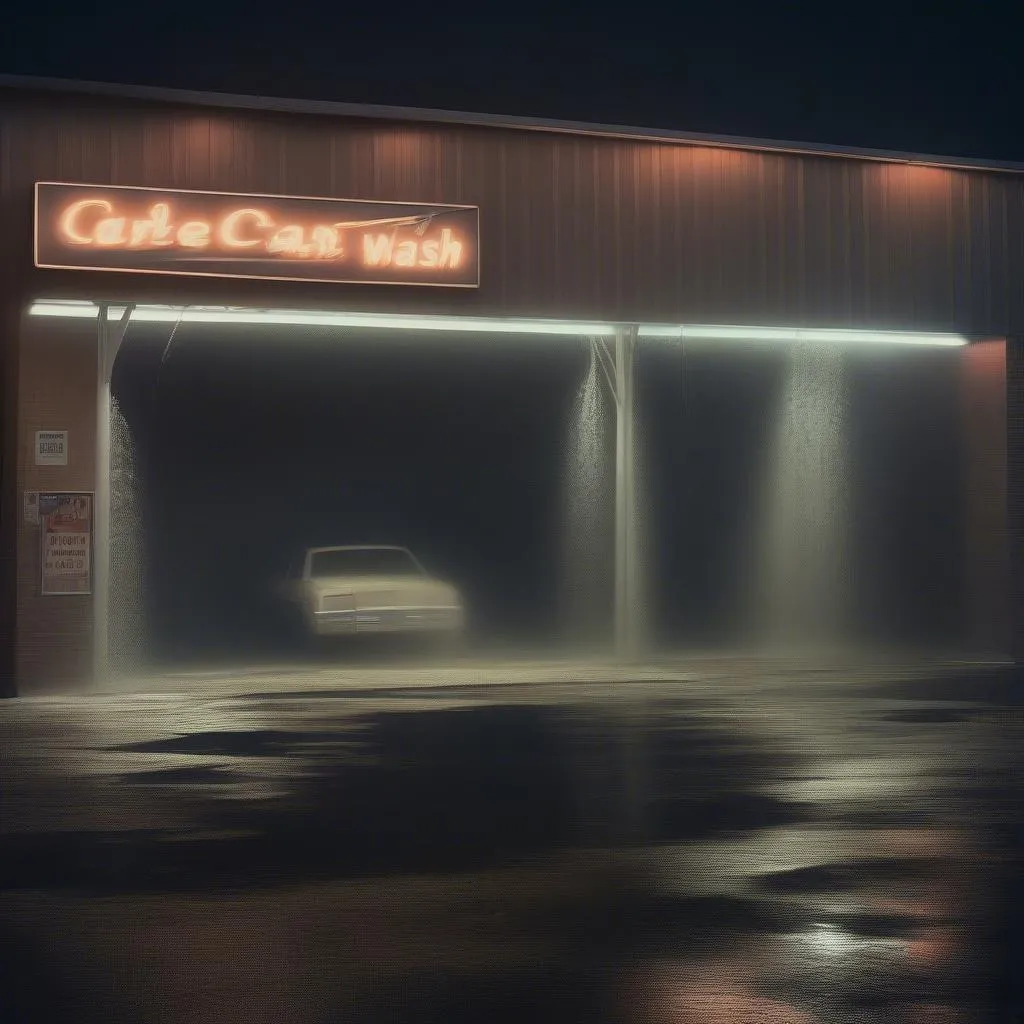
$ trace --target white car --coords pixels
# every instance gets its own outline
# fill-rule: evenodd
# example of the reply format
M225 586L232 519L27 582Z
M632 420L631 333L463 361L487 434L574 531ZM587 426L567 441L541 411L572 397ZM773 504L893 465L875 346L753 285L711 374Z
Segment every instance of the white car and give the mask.
M430 576L409 550L395 546L337 546L308 548L293 563L279 594L300 614L307 633L320 638L359 634L402 633L407 634L439 634L452 638L461 635L464 627L463 602L454 586Z

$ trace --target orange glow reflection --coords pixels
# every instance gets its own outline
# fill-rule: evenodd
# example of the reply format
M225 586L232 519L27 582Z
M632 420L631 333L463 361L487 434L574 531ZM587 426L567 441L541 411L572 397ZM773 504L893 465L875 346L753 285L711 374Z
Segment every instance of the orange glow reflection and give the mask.
M943 194L950 189L951 181L951 173L948 169L920 164L906 164L906 170L907 180L912 190L917 193L932 194Z
M814 1018L790 1003L757 994L751 973L728 961L715 960L681 969L663 965L644 970L627 982L623 996L623 1005L631 1011L633 1019L670 1024L814 1024Z

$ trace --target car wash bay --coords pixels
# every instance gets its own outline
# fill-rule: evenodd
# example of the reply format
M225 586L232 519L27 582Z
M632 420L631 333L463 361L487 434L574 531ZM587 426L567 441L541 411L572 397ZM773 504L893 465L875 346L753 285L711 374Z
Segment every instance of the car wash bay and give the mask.
M875 345L796 345L745 341L662 343L653 340L641 347L638 359L638 409L647 543L644 547L651 639L665 647L757 648L778 643L895 645L947 650L969 645L964 570L972 556L965 543L964 431L962 422L963 350Z
M399 544L412 550L431 574L452 581L464 594L474 637L501 642L552 640L559 633L566 437L571 406L588 358L586 339L326 329L313 327L185 324L132 324L117 360L113 383L115 398L131 431L142 499L149 627L153 653L176 660L220 654L245 657L275 649L281 639L268 594L297 548L334 544Z
M115 497L124 509L127 486L135 487L144 587L146 660L177 663L221 657L243 663L283 652L287 642L268 596L294 549L317 544L402 544L413 551L431 572L456 584L466 599L474 644L538 649L611 637L613 577L614 404L585 337L427 332L303 326L132 323L115 364L113 394L127 429L119 477L115 452ZM760 525L774 489L780 413L794 399L786 386L801 358L790 345L648 342L637 347L637 427L645 634L658 646L738 647L751 641L762 562ZM844 567L828 585L851 601L848 619L859 639L955 647L963 631L963 523L957 350L867 348L832 354L844 367L842 394L824 393L791 431L824 431L814 418L834 407L842 418L843 505ZM115 567L111 653L117 655L118 616ZM829 443L806 439L801 454ZM821 561L822 552L808 548L807 561Z

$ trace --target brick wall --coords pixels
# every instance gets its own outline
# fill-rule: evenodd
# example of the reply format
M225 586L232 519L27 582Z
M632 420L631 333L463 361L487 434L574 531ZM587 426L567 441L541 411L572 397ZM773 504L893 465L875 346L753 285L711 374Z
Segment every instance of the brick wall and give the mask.
M39 528L26 522L22 504L26 491L94 490L96 406L96 352L95 325L86 321L33 320L26 317L22 324L19 382L19 417L17 475L18 484L16 670L19 693L29 693L71 683L84 685L90 677L92 664L92 598L87 596L44 596L40 594ZM68 430L68 466L35 466L34 459L35 431L45 429Z

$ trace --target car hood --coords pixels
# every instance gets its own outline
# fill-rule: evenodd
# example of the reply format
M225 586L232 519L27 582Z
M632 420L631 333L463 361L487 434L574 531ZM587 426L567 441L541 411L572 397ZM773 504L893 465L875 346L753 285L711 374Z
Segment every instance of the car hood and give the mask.
M368 575L360 576L345 576L323 577L308 581L308 587L319 596L351 594L361 597L382 594L394 595L402 603L410 603L429 598L435 601L443 600L454 604L459 602L457 591L450 584L429 577Z

